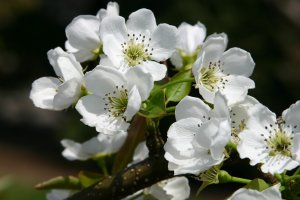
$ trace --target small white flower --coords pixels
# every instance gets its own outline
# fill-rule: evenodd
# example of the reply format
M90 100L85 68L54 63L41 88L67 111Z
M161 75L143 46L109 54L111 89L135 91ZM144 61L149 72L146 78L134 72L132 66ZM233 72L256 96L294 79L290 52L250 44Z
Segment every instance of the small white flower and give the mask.
M76 106L77 111L82 115L82 122L91 127L96 127L97 132L108 133L106 134L123 131L127 131L129 126L129 122L135 114L140 110L141 102L147 99L153 86L153 78L139 69L129 70L124 74L112 67L101 66L94 69L94 70L86 74L85 79L87 90L93 93L92 94L82 97L78 102Z
M199 88L199 92L207 102L212 103L216 92L218 91L225 96L228 102L228 106L244 100L247 94L248 90L255 87L254 82L248 78L252 73L255 65L249 53L239 48L232 48L224 52L227 45L227 36L224 34L213 34L205 41L197 59L193 66L193 72L196 82L196 88Z
M260 104L255 105L249 112L251 115L248 120L247 127L244 131L239 134L240 141L237 148L241 158L249 158L251 166L262 162L261 170L265 173L281 173L285 170L291 170L298 166L299 166L300 160L300 100L282 113L282 117L276 119L276 115L273 113L266 107Z
M35 106L40 108L52 110L62 110L67 108L77 101L80 97L81 93L84 88L82 67L76 60L74 56L65 52L59 47L58 47L53 50L48 51L48 58L56 74L60 78L48 77L43 77L38 79L33 82L31 91L30 96Z
M70 196L71 194L72 193L68 190L52 189L54 190L50 190L46 195L47 200L63 200Z
M100 133L98 137L94 137L87 141L81 144L68 139L65 139L61 141L61 143L65 148L62 154L66 159L71 160L85 160L96 157L108 155L115 153L121 148L125 141L127 137L127 132L121 132L120 134L110 135L108 135Z
M171 59L172 64L178 69L179 69L184 66L183 60L186 59L191 60L191 65L195 60L193 59L196 59L204 40L206 36L206 29L204 25L202 23L198 22L197 24L193 25L183 22L178 28L178 43L176 47L177 49L172 56Z
M175 50L177 39L177 31L176 27L165 24L156 25L156 21L152 11L145 9L140 9L130 15L126 23L124 18L119 16L114 16L106 17L102 22L100 28L100 35L103 42L103 49L105 53L114 65L121 70L125 71L130 68L135 67L143 69L143 71L150 73L153 77L154 81L160 80L165 77L167 69L165 65L158 63L164 61L170 57Z
M255 105L260 103L256 100L256 99L248 95L245 99L245 100L239 103L233 105L230 110L231 125L232 131L231 140L234 144L238 144L239 140L238 136L240 132L247 128L246 127L248 120L250 116L249 109Z
M236 191L232 196L227 199L230 200L254 200L252 199L259 200L282 200L281 194L279 190L279 184L268 188L267 189L262 191L262 192L256 190L250 189L242 188Z
M216 96L213 110L201 100L197 98L187 96L176 106L175 115L177 121L171 125L168 131L168 138L164 148L166 152L165 157L168 161L168 169L174 171L175 175L180 174L191 173L197 175L213 166L222 162L224 157L224 149L227 143L229 142L231 133L230 121L228 108L226 104L226 100L218 93Z
M102 42L99 36L99 30L101 22L105 17L110 16L119 15L119 5L115 2L109 2L106 9L100 9L96 16L90 15L81 15L73 19L71 23L66 27L66 32L67 40L65 44L65 48L66 48L68 52L73 53L76 58L79 62L83 62L88 60L92 60L96 58L103 53L103 47Z

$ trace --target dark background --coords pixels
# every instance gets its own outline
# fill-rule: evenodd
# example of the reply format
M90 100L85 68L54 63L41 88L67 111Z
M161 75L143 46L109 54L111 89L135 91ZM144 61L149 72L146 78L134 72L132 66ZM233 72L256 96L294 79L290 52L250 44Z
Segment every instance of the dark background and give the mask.
M59 142L61 138L73 138L80 141L95 134L94 129L86 127L79 121L80 117L73 109L61 112L48 111L35 108L29 98L31 83L36 79L43 76L55 76L54 72L47 59L46 52L50 49L59 46L63 47L66 39L64 31L69 22L76 16L84 14L95 15L100 8L105 8L108 1L88 0L0 0L0 199L43 199L44 193L33 191L32 186L38 182L54 176L70 174L75 174L81 168L93 168L93 163L68 162L61 157L62 148ZM207 0L175 0L159 1L141 0L126 1L118 1L120 8L120 14L126 18L131 12L144 7L150 9L154 12L158 23L167 23L177 26L183 21L193 24L199 21L206 25L209 34L224 32L229 36L229 47L239 47L251 53L256 65L252 78L256 84L256 89L248 92L275 113L279 114L300 98L300 1L296 0L229 0L225 1ZM18 193L17 189L23 192Z

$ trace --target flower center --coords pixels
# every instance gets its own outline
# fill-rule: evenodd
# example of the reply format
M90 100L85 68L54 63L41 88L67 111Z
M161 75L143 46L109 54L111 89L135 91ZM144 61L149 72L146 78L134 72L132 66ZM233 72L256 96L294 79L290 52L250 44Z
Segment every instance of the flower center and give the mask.
M286 156L291 157L291 139L290 137L286 135L286 133L280 130L277 130L274 136L269 139L268 142L267 141L270 151L269 155L272 156L274 156L280 154Z
M201 74L200 80L199 82L207 89L211 91L213 91L219 80L219 76L218 78L217 73L219 71L217 67L208 67L210 68L203 67L200 72Z
M104 109L108 111L110 113L109 115L114 117L118 117L121 116L125 121L125 116L124 118L123 114L126 110L128 102L128 92L126 88L125 90L123 85L120 87L116 86L116 90L111 94L111 93L106 94L104 100L106 100L107 101L106 106Z
M128 65L128 66L133 67L144 62L150 59L151 54L152 56L153 48L150 48L150 44L151 38L147 38L147 40L145 35L139 34L137 37L134 33L132 35L128 34L129 40L127 43L125 42L121 45L123 50L122 50L124 55L124 59Z

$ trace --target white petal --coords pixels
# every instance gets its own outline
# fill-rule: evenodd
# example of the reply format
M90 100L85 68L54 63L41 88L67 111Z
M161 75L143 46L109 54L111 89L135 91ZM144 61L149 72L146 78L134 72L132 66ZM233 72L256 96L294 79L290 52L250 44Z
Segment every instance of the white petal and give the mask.
M188 179L185 177L174 177L174 178L167 180L167 184L162 188L167 192L165 193L171 196L172 196L171 200L183 200L188 198L190 194L190 189Z
M171 63L174 65L177 70L178 70L182 67L183 63L182 59L178 51L175 51L172 55L170 59Z
M221 94L223 94L226 98L228 102L229 107L230 106L238 102L239 102L243 101L246 97L248 92L248 89L251 89L255 87L255 85L254 81L246 77L237 75L230 75L225 78L228 80L228 81L224 87L224 88L220 90Z
M83 78L83 74L81 65L80 64L75 58L73 55L65 52L59 47L57 47L57 48L49 50L47 53L48 57L50 63L53 67L57 76L61 77L64 81L67 81L74 78L81 79Z
M175 116L177 121L181 119L192 117L200 119L205 121L209 114L210 110L211 110L209 106L202 101L201 99L189 96L186 96L177 104L175 112ZM203 117L204 115L205 117L205 118Z
M83 146L79 143L77 143L72 140L65 139L61 141L62 146L65 148L62 154L65 158L72 161L73 160L87 160L88 158L88 156L83 154L81 151L82 147Z
M153 12L150 10L143 8L131 13L126 23L129 32L130 32L138 34L143 34L148 31L153 32L156 27L156 21Z
M78 50L83 49L90 51L92 51L97 48L100 44L100 39L98 34L100 25L100 22L98 18L94 16L90 15L80 15L72 20L72 21L66 28L66 35L69 42L72 47L78 49Z
M57 88L57 93L54 98L53 103L54 107L58 110L66 109L67 108L73 104L75 104L79 98L81 93L81 81L75 78L70 80L69 80L64 83Z
M49 190L51 191L47 193L46 196L47 200L63 200L70 196L71 194L72 193L68 190L56 189L51 189L53 190Z
M206 30L205 26L201 23L199 22L195 25L193 26L187 23L183 22L178 28L179 38L179 42L177 48L182 49L185 53L189 54L193 54L198 47L202 44L206 35Z
M200 64L208 68L209 62L215 62L219 60L222 54L225 50L227 45L228 40L226 34L222 33L223 34L214 34L209 36L204 43L200 53L199 52L199 57L204 57L202 63Z
M280 191L279 190L277 186L277 185L270 187L265 190L261 192L257 191L257 190L242 188L233 193L232 196L227 199L229 200L250 200L254 199L259 200L271 200L269 199L276 200L282 200Z
M214 102L214 108L212 112L212 114L214 117L223 118L228 118L228 120L230 116L229 111L229 107L227 106L227 102L225 97L219 92L218 91L215 95Z
M52 77L43 77L36 80L32 83L32 88L30 94L30 98L33 102L35 106L41 108L45 109L56 110L53 105L53 101L54 97L57 93L57 89L58 87L61 83L59 80L59 79Z
M85 78L86 86L88 91L90 91L99 96L105 96L105 94L111 93L116 90L116 86L121 87L123 84L124 88L128 88L127 85L126 80L123 74L112 67L101 66L96 68L93 71L86 73Z
M149 151L146 145L146 144L145 140L144 142L139 143L135 149L133 157L133 161L129 164L131 165L139 162L145 159L149 156Z
M224 52L224 53L220 59L221 63L225 63L220 67L224 70L224 73L229 74L231 74L240 75L248 77L252 74L255 64L250 54L250 53L247 52L239 48L232 48Z
M112 66L114 66L117 68L119 68L123 66L124 64L124 55L122 51L122 47L120 41L119 41L111 34L107 34L103 40L103 45L104 43L103 50L104 52L108 57L112 64Z
M136 66L137 67L141 69L145 72L150 74L153 78L154 81L158 81L162 79L166 76L167 71L167 67L163 64L158 63L153 61L146 61L141 64Z
M136 86L135 86L129 91L128 98L128 102L127 107L124 113L125 118L126 116L126 121L130 121L135 114L139 111L141 104L141 97L138 90Z
M212 104L214 103L215 95L215 91L211 91L201 85L200 84L199 91L200 95L204 98L203 99L209 103L213 103ZM225 96L224 93L223 95ZM227 102L228 104L228 99Z
M291 130L289 132L293 131L295 133L300 133L300 101L298 101L294 104L293 104L287 109L282 113L282 117L285 122L284 127L285 129L290 129L287 126L291 126L290 127Z
M269 156L265 163L264 163L261 167L262 172L266 173L270 173L273 174L277 173L281 174L282 173L286 170L291 170L299 166L299 162L292 160L290 157L279 155L275 156Z
M267 143L263 140L266 139L258 134L260 133L249 131L250 130L245 130L239 134L239 135L240 140L237 147L237 152L238 150L241 159L245 158L249 158L250 159L250 163L251 165L255 165L258 163L264 162L269 153L269 152L266 148Z
M151 58L157 61L163 61L171 57L171 56L176 49L177 42L178 38L178 31L176 27L166 24L159 24L157 28L154 31L151 36L151 47L155 50L153 50Z
M177 149L183 152L189 153L190 152L194 151L191 143L194 139L194 135L199 132L199 129L198 124L200 124L203 122L199 119L195 118L186 118L178 121L172 124L169 129L167 135L168 135L168 139L166 143L169 143ZM166 148L166 144L165 147L166 152Z
M100 9L97 14L96 16L100 19L101 22L104 18L104 17L108 16L112 16L116 15L115 16L119 15L119 6L117 2L108 2L107 7L107 9Z
M292 142L292 146L291 150L293 159L299 162L300 164L300 133L296 133L298 134L295 134Z
M95 95L89 95L82 97L77 103L75 109L81 114L83 118L81 120L83 123L89 126L94 127L98 122L98 120L99 116L105 113L104 106L103 104L100 104L100 100L101 98Z
M104 39L107 37L107 36L112 35L121 48L121 44L127 41L128 36L127 35L127 29L125 24L125 20L123 17L119 16L109 16L102 20L100 27L100 36L103 43L104 52L108 51L108 47L109 48L111 47L107 45L107 40Z
M123 131L121 131L116 134L110 135L99 133L97 137L97 138L100 142L103 149L102 152L109 153L114 153L118 152L125 142L125 141L127 137L127 132Z
M146 100L148 98L151 91L154 85L153 77L149 73L145 73L142 69L138 67L133 67L135 68L129 68L126 73L125 75L128 81L128 88L133 88L131 87L136 86L138 90L141 97L142 101Z

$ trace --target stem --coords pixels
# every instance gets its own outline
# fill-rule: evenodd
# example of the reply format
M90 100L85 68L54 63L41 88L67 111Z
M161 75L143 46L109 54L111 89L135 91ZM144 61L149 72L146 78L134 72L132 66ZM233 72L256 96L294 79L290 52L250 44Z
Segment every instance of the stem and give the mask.
M168 113L173 112L175 111L176 107L177 106L170 106L172 107L167 107L166 110Z
M236 144L230 141L227 145L227 147L231 148L232 149L236 150L237 146Z
M296 179L300 179L300 175L294 175L285 179L286 182Z
M100 167L102 171L102 172L105 176L109 175L106 164L106 162L105 158L102 158L98 160L98 164Z
M239 178L241 177L236 177L232 176L230 181L228 182L234 182L238 183L247 184L251 182L251 180L249 179Z
M194 78L185 78L187 79L183 79L175 81L171 81L165 84L160 86L161 88L162 89L163 89L170 86L171 85L178 84L176 83L189 82L194 82Z
M300 173L300 167L298 167L296 171L295 171L293 175L296 175Z

